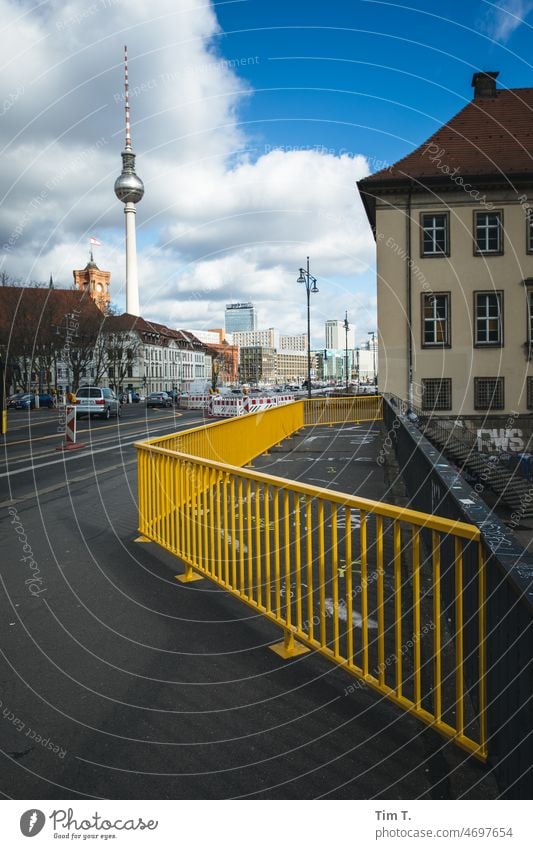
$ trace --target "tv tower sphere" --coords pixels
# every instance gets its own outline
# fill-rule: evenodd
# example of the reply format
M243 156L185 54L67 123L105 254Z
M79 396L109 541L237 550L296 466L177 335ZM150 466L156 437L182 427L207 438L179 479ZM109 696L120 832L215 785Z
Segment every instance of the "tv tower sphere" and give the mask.
M117 198L124 203L138 203L142 198L144 194L144 185L142 181L135 172L135 155L130 151L125 150L122 152L123 168L122 172L115 182L114 188Z

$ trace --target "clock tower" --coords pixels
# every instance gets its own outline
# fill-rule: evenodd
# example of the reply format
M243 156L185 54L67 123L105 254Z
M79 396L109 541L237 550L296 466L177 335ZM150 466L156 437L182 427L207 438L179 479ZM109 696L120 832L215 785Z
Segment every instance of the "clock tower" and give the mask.
M109 286L111 274L110 272L100 270L94 261L92 252L91 250L90 259L84 270L73 270L74 282L77 290L88 292L98 307L103 313L107 312L110 302Z

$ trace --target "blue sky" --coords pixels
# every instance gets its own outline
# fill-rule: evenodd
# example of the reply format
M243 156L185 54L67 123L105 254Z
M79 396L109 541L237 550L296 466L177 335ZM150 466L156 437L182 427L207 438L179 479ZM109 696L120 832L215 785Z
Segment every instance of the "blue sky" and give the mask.
M1 101L0 174L4 188L0 213L1 268L22 279L47 279L51 271L58 285L71 286L73 268L85 265L89 235L95 235L104 243L97 253L98 264L112 272L113 301L124 307L124 240L122 207L112 194L123 140L122 48L129 43L134 147L147 192L137 211L142 315L176 326L206 329L222 325L225 302L250 299L257 303L261 327L276 326L284 333L305 330L305 297L295 278L308 253L321 290L313 303L313 340L322 346L324 320L348 315L361 342L375 326L374 244L355 187L356 180L404 156L471 99L471 76L477 70L499 70L501 87L533 87L533 72L529 60L533 20L533 0L402 3L361 0L300 3L252 0L211 4L205 0L106 0L32 3L27 0L0 0L4 45Z

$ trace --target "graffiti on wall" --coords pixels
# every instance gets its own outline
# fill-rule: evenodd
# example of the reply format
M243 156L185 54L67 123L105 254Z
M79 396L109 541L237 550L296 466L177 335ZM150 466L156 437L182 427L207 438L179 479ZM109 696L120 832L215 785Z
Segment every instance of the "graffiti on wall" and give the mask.
M479 451L490 451L521 452L524 448L523 433L521 429L513 428L495 428L491 429L477 429L477 445Z

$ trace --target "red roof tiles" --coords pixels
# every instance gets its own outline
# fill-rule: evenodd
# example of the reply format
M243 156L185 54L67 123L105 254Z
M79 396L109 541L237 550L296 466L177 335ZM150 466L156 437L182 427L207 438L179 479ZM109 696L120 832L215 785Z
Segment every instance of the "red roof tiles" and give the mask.
M533 87L520 89L498 90L495 97L474 99L417 149L388 168L366 177L358 183L362 190L378 184L393 184L410 178L423 184L426 178L449 180L450 171L457 175L488 176L523 174L529 172L533 178Z

